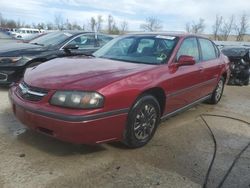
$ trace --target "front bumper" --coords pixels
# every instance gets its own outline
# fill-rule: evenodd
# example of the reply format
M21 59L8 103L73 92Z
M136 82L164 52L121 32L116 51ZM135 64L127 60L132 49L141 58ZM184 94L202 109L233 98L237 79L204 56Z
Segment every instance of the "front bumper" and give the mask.
M127 118L127 110L119 111L116 113L102 113L90 115L76 117L69 114L59 114L51 112L47 112L39 111L39 107L32 109L27 107L25 104L28 101L24 101L15 93L12 87L9 92L9 96L12 106L13 111L15 115L25 126L29 128L45 134L60 140L72 143L81 144L94 144L113 141L120 141L123 139L123 135Z

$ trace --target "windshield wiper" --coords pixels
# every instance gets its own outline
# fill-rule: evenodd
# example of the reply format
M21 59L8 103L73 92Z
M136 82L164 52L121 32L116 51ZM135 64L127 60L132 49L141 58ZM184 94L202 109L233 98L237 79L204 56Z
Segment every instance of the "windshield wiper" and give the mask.
M44 46L44 44L34 43L29 43L35 45Z

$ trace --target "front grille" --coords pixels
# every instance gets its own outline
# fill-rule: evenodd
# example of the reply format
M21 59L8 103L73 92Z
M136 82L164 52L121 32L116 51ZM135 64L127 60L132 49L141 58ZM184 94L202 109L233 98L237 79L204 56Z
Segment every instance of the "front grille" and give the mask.
M3 73L0 73L0 81L6 81L8 77L8 75Z
M30 86L23 82L19 84L17 89L18 93L23 99L31 101L39 101L43 99L43 97L44 97L48 94L48 90L38 88Z

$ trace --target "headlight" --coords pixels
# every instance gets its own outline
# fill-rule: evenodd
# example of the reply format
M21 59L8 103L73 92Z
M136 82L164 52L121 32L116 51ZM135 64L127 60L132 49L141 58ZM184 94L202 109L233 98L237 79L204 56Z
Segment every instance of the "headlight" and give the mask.
M13 63L14 63L22 59L22 57L0 57L0 62Z
M98 93L96 92L91 92L71 91L57 91L52 97L50 101L50 104L58 106L66 107L71 108L86 109L99 108L103 107L104 101L104 97Z
M0 57L0 65L3 66L22 66L26 64L26 63L32 59L32 57L22 56L20 57Z

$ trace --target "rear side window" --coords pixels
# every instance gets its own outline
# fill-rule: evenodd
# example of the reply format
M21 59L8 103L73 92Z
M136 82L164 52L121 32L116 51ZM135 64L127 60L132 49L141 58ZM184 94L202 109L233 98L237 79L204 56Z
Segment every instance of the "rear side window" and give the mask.
M181 55L185 55L192 56L194 57L196 61L199 61L199 53L197 39L193 37L191 38L189 38L185 39L181 45L181 46L177 54L177 61Z
M216 50L213 44L210 40L200 38L199 41L201 49L202 56L202 60L205 61L211 60L217 58L217 55Z

